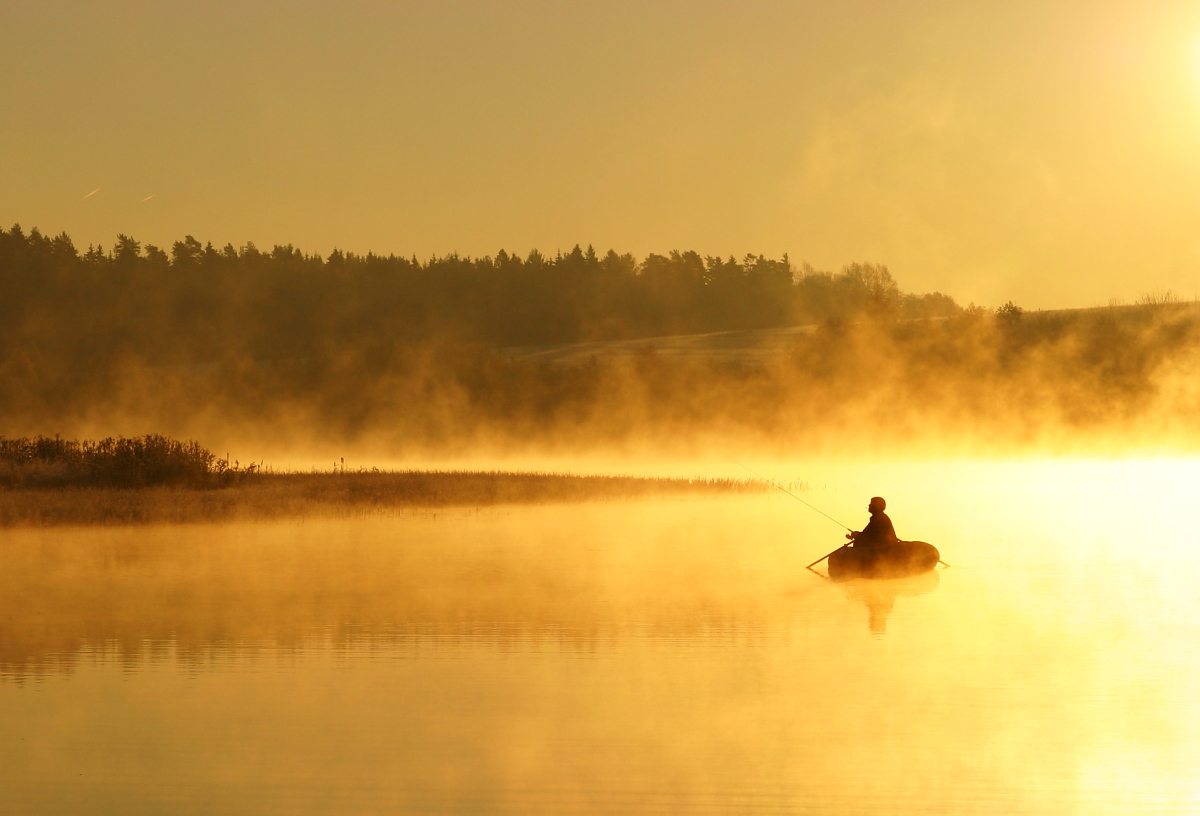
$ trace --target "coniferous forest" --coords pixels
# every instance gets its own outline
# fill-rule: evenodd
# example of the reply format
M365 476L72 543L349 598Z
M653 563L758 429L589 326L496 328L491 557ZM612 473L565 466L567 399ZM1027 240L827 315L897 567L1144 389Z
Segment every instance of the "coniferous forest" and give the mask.
M904 293L884 265L852 263L835 273L757 255L723 259L678 251L643 258L576 247L567 253L418 259L336 251L324 258L291 247L217 246L187 236L166 250L120 235L112 248L77 249L69 237L13 227L0 233L0 435L154 433L285 446L302 441L394 451L604 447L614 444L682 448L727 438L737 445L813 447L947 443L1026 446L1074 444L1081 432L1100 431L1119 444L1200 438L1190 419L1197 404L1187 374L1200 346L1200 324L1192 307L1169 298L1118 308L1028 314L1010 303L994 311L960 306L948 295ZM534 361L512 351L524 347L805 325L787 352L769 360L664 359L650 347L631 357L596 356L568 365Z
M836 274L794 268L786 257L703 258L694 252L651 254L640 262L631 255L580 249L550 257L533 250L524 258L501 251L493 258L437 257L426 260L333 252L325 259L284 245L262 253L253 244L219 249L188 236L166 251L121 235L110 250L94 246L80 253L66 234L53 238L17 227L0 232L0 288L5 292L2 346L8 352L26 340L69 357L129 353L161 363L205 362L240 353L258 360L294 359L382 342L421 342L437 338L497 347L554 344L793 325L873 311L914 318L952 315L959 309L948 295L903 295L885 266L853 264Z

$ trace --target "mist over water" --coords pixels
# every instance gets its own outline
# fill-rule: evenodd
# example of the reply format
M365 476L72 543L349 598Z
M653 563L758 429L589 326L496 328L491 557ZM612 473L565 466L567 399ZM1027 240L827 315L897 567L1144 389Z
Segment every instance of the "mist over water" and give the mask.
M1189 761L1200 748L1200 712L1194 651L1200 559L1188 509L1200 462L1187 459L869 464L791 463L762 466L770 478L810 486L800 495L850 526L861 527L868 497L884 494L900 537L932 541L952 568L914 579L838 584L806 572L804 565L842 543L839 528L782 493L472 509L266 523L10 530L0 557L0 707L8 738L0 743L0 795L19 812L410 813L889 813L1104 814L1193 812L1198 804Z
M1167 293L1125 306L1055 312L962 306L947 295L904 293L884 265L853 263L834 274L762 256L570 254L417 259L205 246L189 236L166 252L121 235L111 253L14 227L0 234L4 322L0 334L0 410L7 423L4 448L0 608L0 799L30 813L654 813L1105 814L1192 812L1198 804L1187 761L1200 747L1194 659L1199 562L1187 510L1199 471L1194 368L1200 353L1200 309ZM901 539L931 542L952 567L906 579L836 583L804 567L842 543L845 527L862 528L869 497L884 496ZM833 518L824 517L786 495L727 481L765 474ZM574 478L583 474L701 477L699 482Z
M90 437L155 433L189 439L240 461L375 459L621 456L630 461L729 454L795 458L811 456L921 456L1196 451L1200 440L1193 418L1200 403L1192 374L1200 354L1200 310L1165 291L1130 305L1029 313L1010 302L994 310L956 303L948 294L905 292L884 264L849 262L838 273L749 253L740 261L686 251L638 258L576 247L569 253L414 259L334 252L327 258L282 245L265 254L250 244L218 250L189 236L166 251L121 235L110 252L95 246L81 254L65 233L53 238L14 226L0 234L0 412L4 435Z
M0 3L0 259L0 815L787 814L918 816L1200 814L1199 555L1194 506L1200 473L1200 4L1184 2L1002 3L262 3ZM903 579L838 580L853 566L875 575L920 572ZM890 514L857 536L877 495Z

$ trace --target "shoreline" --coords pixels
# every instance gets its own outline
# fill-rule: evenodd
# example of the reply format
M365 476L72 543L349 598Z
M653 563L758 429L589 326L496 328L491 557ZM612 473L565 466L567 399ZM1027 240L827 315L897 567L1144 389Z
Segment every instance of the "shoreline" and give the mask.
M260 473L242 477L236 484L215 487L159 486L136 488L86 487L16 487L0 490L0 528L27 526L99 526L268 520L299 517L381 513L395 510L620 500L682 495L723 494L766 491L768 486L753 480L693 478L658 478L513 472L432 471L362 472L320 473Z

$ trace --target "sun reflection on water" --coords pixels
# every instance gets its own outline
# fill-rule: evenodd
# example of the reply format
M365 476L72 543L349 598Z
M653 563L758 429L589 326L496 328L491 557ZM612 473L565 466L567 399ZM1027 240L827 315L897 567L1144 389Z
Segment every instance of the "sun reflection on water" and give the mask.
M9 530L0 554L0 708L9 738L0 744L0 796L29 812L178 810L184 801L211 812L761 812L779 810L888 814L1189 812L1197 803L1190 765L1200 748L1200 701L1196 692L1200 567L1189 499L1200 465L1194 460L965 462L873 465L783 464L768 475L814 485L803 497L838 518L860 525L867 496L885 495L900 536L935 542L952 568L902 581L831 583L803 568L842 541L837 527L783 494L499 509L412 517L143 528Z

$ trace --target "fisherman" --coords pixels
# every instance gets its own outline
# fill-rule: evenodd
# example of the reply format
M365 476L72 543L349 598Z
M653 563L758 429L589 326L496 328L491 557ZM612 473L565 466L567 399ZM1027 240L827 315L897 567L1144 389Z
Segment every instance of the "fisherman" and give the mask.
M879 549L897 543L898 539L891 521L885 512L886 502L882 497L872 497L867 509L871 514L871 519L863 530L858 532L849 532L846 537L852 540L856 548L871 549Z

